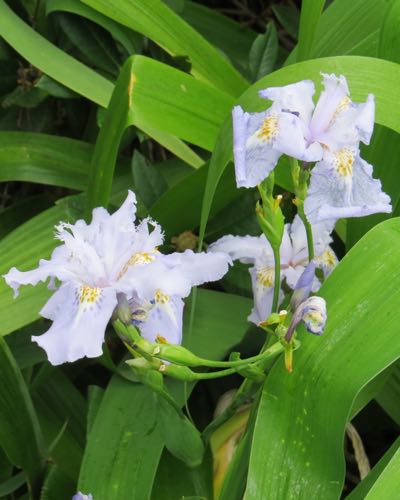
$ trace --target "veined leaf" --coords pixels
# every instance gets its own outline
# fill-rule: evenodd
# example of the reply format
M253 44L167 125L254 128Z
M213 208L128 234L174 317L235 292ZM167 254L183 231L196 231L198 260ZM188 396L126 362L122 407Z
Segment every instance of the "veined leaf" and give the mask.
M326 0L303 0L301 7L300 21L298 42L297 51L297 61L302 61L308 59L312 52L312 50L315 34L318 27L318 23Z
M188 57L191 64L191 71L194 76L215 86L219 89L228 93L233 96L237 96L246 88L247 84L245 80L224 57L180 17L159 0L116 0L83 0L84 3L97 10L106 16L148 37L174 56Z
M391 219L372 229L345 257L322 287L319 293L328 303L328 321L323 337L317 338L302 332L302 344L294 359L294 373L286 373L282 362L275 364L264 386L255 429L246 494L247 499L286 498L295 495L299 499L314 497L334 500L339 497L343 486L345 467L343 444L345 428L354 399L359 391L371 380L400 357L400 346L394 342L399 318L397 304L400 299L400 271L397 263L400 255L400 219Z
M126 61L119 77L97 141L92 160L92 168L89 180L88 199L88 209L101 205L106 206L109 198L117 152L124 130L130 125L135 125L145 131L149 126L206 148L212 150L220 124L228 113L232 104L232 99L227 95L208 85L203 83L180 71L158 62L142 56L134 56Z

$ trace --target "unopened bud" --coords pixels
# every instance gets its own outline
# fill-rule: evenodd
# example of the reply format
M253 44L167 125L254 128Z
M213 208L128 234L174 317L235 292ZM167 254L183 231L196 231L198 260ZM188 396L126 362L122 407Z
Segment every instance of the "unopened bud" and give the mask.
M187 230L177 236L171 237L171 242L175 247L178 252L182 252L188 249L193 250L197 247L198 237L191 230Z

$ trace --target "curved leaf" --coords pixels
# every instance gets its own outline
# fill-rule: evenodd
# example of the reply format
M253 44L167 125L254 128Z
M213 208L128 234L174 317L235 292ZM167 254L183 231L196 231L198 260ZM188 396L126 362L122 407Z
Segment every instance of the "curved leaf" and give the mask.
M247 499L288 498L293 494L297 499L320 498L336 500L340 496L344 480L345 466L343 446L345 427L355 397L366 384L400 357L400 345L395 342L399 322L400 274L398 263L400 255L400 219L391 219L374 228L348 253L323 286L319 293L328 303L328 323L323 336L319 338L302 334L302 345L295 358L293 374L286 374L282 362L276 363L264 386L255 428L246 495Z

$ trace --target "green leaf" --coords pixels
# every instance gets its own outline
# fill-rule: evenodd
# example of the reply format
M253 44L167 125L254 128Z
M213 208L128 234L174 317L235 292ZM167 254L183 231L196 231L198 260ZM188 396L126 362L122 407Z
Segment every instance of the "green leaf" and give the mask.
M184 462L188 466L193 468L197 467L201 464L204 454L204 447L200 432L197 429L183 413L179 414L174 407L165 400L159 397L158 400L158 416L157 420L160 432L166 447L173 455Z
M265 101L258 97L258 90L271 86L287 84L307 78L313 79L319 89L320 85L320 72L331 72L345 75L349 83L352 97L355 101L364 99L368 93L375 93L377 104L376 122L400 133L400 89L397 83L400 79L400 65L377 59L351 56L343 57L328 58L306 61L285 67L263 78L249 88L241 97L238 102L246 111L260 111L265 108ZM222 127L211 159L206 187L204 195L200 229L200 237L203 237L207 221L216 189L222 174L232 157L232 139L231 122L229 118ZM232 196L237 197L240 191Z
M125 498L143 500L149 497L163 446L163 439L157 427L157 417L151 392L141 384L132 384L115 375L109 385L102 401L88 441L83 461L79 483L79 490L92 492L93 496L110 500ZM185 345L201 356L216 359L223 357L230 348L241 340L247 325L245 319L251 307L251 300L227 294L199 289L197 295L195 315L192 334L188 336L188 322L191 312L186 310L184 334ZM182 384L173 381L167 385L178 401L183 404L184 398Z
M132 167L134 184L136 189L135 191L143 201L146 207L150 208L168 188L167 184L162 174L160 169L146 161L145 157L135 150L132 160Z
M318 58L329 56L340 55L376 56L380 32L388 4L387 0L354 0L350 2L346 0L334 0L322 14L314 37L314 42L309 57ZM294 63L297 59L297 48L295 48L290 55L285 64Z
M52 44L22 21L7 5L4 0L0 0L0 28L1 36L18 52L33 65L48 75L76 92L101 105L106 106L112 91L112 83L70 56Z
M302 61L310 58L312 51L315 34L318 27L318 23L326 0L303 0L301 7L299 31L297 51L297 61Z
M205 457L200 467L194 469L188 467L181 461L169 453L168 450L164 449L159 464L156 477L155 477L151 494L151 500L165 500L166 490L170 498L178 499L195 497L198 500L204 500L213 498L212 493L212 460L209 452Z
M25 181L64 187L81 190L86 186L88 167L93 150L93 146L78 140L42 134L18 132L0 132L0 182L15 181Z
M120 42L123 47L125 48L129 55L131 55L139 51L142 41L142 37L125 27L114 21L76 0L46 0L46 14L61 11L76 14L92 21L110 32L114 39Z
M400 56L399 52L400 42L400 32L399 28L400 18L400 0L394 0L393 2L388 4L386 14L381 29L378 50L378 57L399 63L400 63Z
M37 491L44 466L44 459L42 447L42 439L38 421L28 390L21 373L4 339L0 338L0 374L2 382L0 388L0 444L11 462L16 466L23 469L27 476L32 490Z
M295 39L297 39L299 28L299 12L296 6L292 2L288 5L278 3L271 6L274 13L276 17L287 33Z
M27 478L25 472L21 471L5 481L0 484L0 497L2 498L13 493L24 484L27 482Z
M52 465L46 478L43 484L41 492L40 500L59 500L62 498L71 498L76 492L75 482L67 475L56 465Z
M399 485L400 452L400 449L397 450L387 465L366 496L364 500L378 500L394 498L398 495Z
M345 428L354 399L362 388L400 356L400 346L394 342L399 318L397 304L400 298L400 275L397 264L400 254L400 219L391 219L372 229L343 259L319 292L328 303L328 322L323 336L318 338L302 333L302 344L294 359L294 372L288 375L281 361L276 363L265 383L256 423L246 493L246 498L285 498L296 490L298 499L315 497L334 500L340 496L344 479L345 467L343 440ZM284 473L285 481L280 478Z
M245 69L248 63L248 55L253 41L256 36L256 33L237 22L226 16L221 14L216 10L194 2L186 0L184 9L181 16L211 43L229 57L235 66Z
M400 364L397 363L391 375L387 381L385 385L377 395L376 399L379 404L398 425L400 425L400 409L399 405L400 397Z
M256 81L273 71L278 53L278 38L275 26L273 22L269 22L267 26L265 33L258 35L252 44L249 56L249 67L252 81Z
M212 149L220 124L229 112L232 102L229 96L199 81L180 71L158 62L142 56L133 56L126 61L119 77L97 141L92 160L92 167L88 190L88 204L90 208L101 205L106 207L109 198L113 176L116 157L123 132L130 125L134 125L143 130L160 130L208 149Z
M346 500L364 500L367 498L369 498L368 493L374 485L380 478L381 474L385 471L388 464L390 464L393 458L396 457L396 462L398 458L400 442L400 438L398 438L369 473L356 487L346 498ZM387 497L381 497L382 500L385 498L391 498L386 496ZM395 494L392 498L395 498Z
M84 0L83 2L110 18L148 37L173 56L184 56L188 57L192 66L191 72L197 78L201 79L234 96L238 95L245 89L247 84L243 77L210 44L181 18L159 0L148 0L144 2L140 0Z

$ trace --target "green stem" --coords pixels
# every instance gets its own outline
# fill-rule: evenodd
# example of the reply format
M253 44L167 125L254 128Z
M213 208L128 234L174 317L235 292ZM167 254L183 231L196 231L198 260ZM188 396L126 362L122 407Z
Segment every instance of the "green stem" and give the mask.
M307 239L308 251L309 262L311 262L314 258L314 244L313 240L312 227L307 218L304 212L304 208L303 203L301 203L298 208L298 212L301 219L305 227Z
M225 367L231 367L233 368L242 366L272 358L283 352L284 348L283 345L278 342L272 346L268 349L261 352L257 355L244 359L237 360L231 361L215 361L199 358L202 362L201 366L205 366L218 368Z
M273 248L275 270L274 271L275 275L274 276L274 290L272 308L271 313L278 312L279 299L280 287L280 248L277 246Z

